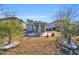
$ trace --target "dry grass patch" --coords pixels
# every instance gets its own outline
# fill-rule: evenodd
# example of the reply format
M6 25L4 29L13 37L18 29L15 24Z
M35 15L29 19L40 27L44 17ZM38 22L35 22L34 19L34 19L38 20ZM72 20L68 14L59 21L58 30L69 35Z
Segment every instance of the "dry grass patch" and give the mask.
M25 55L48 55L55 54L59 54L59 50L60 49L56 48L56 43L55 43L57 39L58 41L59 36L56 35L58 34L57 31L54 37L35 37L25 38L27 37L20 38L20 42L18 47L11 49L9 49L9 50L2 53L3 54L16 55L20 55L18 54Z

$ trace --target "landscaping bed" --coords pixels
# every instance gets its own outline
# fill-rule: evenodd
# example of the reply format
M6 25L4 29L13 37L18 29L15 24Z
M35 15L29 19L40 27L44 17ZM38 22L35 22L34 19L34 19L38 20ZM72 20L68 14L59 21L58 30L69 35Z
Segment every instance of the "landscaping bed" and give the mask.
M12 41L9 45L7 42L1 45L0 47L0 51L2 51L12 48L16 47L19 43L19 41L16 42L15 40L13 43Z

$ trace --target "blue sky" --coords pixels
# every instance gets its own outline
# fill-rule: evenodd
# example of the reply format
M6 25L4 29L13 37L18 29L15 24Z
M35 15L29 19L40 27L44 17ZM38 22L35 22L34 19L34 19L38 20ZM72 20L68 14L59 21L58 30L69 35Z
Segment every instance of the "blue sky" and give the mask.
M2 8L8 9L12 11L16 11L16 16L24 20L25 22L28 18L31 19L39 21L51 22L55 20L54 17L54 16L57 12L58 10L62 8L69 7L73 6L73 4L5 4L1 5L1 9ZM79 7L79 5L76 6Z

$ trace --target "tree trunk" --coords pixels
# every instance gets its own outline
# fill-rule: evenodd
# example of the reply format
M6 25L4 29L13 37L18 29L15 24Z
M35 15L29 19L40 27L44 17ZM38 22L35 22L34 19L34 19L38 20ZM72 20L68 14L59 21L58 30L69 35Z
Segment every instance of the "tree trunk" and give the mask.
M71 43L71 39L70 34L68 34L67 38L68 40L69 45Z
M11 42L11 36L10 34L8 44L12 43Z

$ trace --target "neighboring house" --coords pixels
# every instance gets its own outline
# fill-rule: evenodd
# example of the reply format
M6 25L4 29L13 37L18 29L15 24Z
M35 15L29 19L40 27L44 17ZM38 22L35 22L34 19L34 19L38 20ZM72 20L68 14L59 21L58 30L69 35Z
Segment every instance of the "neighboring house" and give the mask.
M58 27L63 24L64 21L62 20L57 20L53 22L52 23L54 27Z
M4 18L0 19L1 20L5 20L3 21L8 20L10 21L11 19L11 21L14 20L18 22L23 25L24 29L26 29L26 24L23 20L16 17L6 17L8 18Z
M26 22L22 21L24 20L19 19L21 22L24 28L25 30L26 28L26 24L27 26Z
M50 23L46 26L46 30L49 31L53 31L54 25L53 27L52 23Z
M63 20L57 20L48 24L47 29L49 31L51 31L57 28L61 25L63 24Z

